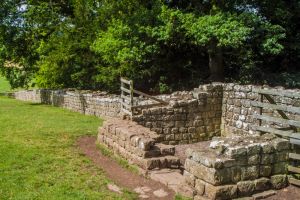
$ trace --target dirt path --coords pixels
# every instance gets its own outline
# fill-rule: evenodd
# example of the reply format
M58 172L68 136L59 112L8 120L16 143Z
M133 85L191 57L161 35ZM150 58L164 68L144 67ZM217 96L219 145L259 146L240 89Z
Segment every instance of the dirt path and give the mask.
M86 136L78 139L77 144L83 153L95 163L95 165L104 170L108 178L114 181L118 186L123 188L127 188L133 191L138 191L142 190L141 194L145 195L144 198L140 194L140 199L163 200L173 200L175 197L175 193L164 185L162 184L133 173L121 167L117 162L112 159L101 154L100 150L95 145L96 137ZM158 197L160 196L167 195L163 197Z
M266 198L266 200L299 200L300 198L300 188L296 186L290 185L288 187L280 190L276 191L276 195Z

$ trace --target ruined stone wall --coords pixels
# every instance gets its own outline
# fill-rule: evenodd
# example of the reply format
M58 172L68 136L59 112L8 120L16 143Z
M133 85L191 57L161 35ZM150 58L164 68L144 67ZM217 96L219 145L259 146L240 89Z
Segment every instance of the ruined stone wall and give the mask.
M261 86L243 85L231 84L233 83L223 84L214 83L212 84L202 85L189 92L176 92L170 95L157 96L170 104L165 106L143 109L139 115L134 115L133 120L157 133L162 136L164 143L173 144L179 144L194 143L200 141L209 140L214 136L222 135L227 136L239 134L252 134L256 133L252 126L258 124L258 120L253 118L253 113L258 113L259 109L251 105L250 101L259 99L259 95L252 90L255 88L261 88ZM116 95L109 95L105 93L61 90L34 90L30 91L20 91L15 93L15 98L21 100L29 101L63 107L78 112L90 115L116 117L121 116L120 96ZM277 96L273 96L275 103L300 107L300 99ZM278 116L278 112L263 109L263 113L271 116ZM292 113L286 113L290 118L300 120L300 116ZM141 104L147 102L142 98L136 98L137 102ZM279 124L263 122L262 125L275 126ZM296 93L300 93L300 90L291 90ZM281 88L277 92L287 91Z
M107 95L106 93L96 92L73 91L57 90L28 90L26 91L21 91L15 92L14 97L17 99L25 101L30 101L36 103L41 103L61 107L77 112L79 112L88 115L92 115L106 117L104 116L111 117L119 117L121 108L120 103L119 97L115 95Z
M196 88L191 92L178 92L173 94L174 98L170 100L168 106L145 109L142 110L142 114L133 117L133 120L142 125L163 136L163 142L170 144L184 144L197 142L211 139L212 137L220 135L220 129L222 110L222 85L216 85L203 85L198 88Z
M185 162L185 168L184 175L187 183L194 188L196 194L194 199L233 199L238 197L251 196L256 193L272 189L279 189L287 186L287 174L288 155L290 147L289 141L275 136L271 134L267 134L262 136L237 136L225 138L214 138L209 147L193 149L188 149L186 153L188 157Z
M263 88L261 86L243 85L228 84L224 84L223 88L222 117L221 130L223 136L226 136L238 134L253 134L256 132L252 127L252 125L258 124L258 120L253 118L253 114L259 112L259 108L252 106L250 102L253 100L258 101L259 99L259 94L254 92L253 93L253 89ZM278 96L272 96L276 103L276 104L300 107L300 99ZM275 110L262 109L262 113L270 116L274 116L278 117L279 115ZM293 113L286 113L290 119L295 119L300 120L300 116ZM263 121L262 124L264 126L276 126L281 124L268 123ZM278 94L279 94L286 90L282 88L277 88ZM300 94L300 90L294 89L292 92ZM269 103L265 98L264 99L264 103ZM274 89L273 87L269 89Z
M97 143L104 145L128 160L146 170L158 169L165 168L180 168L180 159L174 156L175 152L174 146L161 144L161 136L150 130L134 122L126 120L114 119L109 119L104 122L103 126L99 128L99 132L97 140Z

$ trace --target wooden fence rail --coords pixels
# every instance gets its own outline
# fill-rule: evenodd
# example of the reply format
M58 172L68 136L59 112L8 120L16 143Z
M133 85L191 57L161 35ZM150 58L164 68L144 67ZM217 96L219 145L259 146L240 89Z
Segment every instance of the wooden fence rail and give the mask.
M300 125L300 121L292 119L289 119L288 115L284 112L288 112L294 114L300 114L300 107L291 106L285 105L277 105L275 100L270 95L276 96L293 98L300 99L300 94L288 91L280 91L272 89L254 89L252 90L260 95L259 101L251 101L249 105L259 108L259 113L252 116L259 121L258 125L252 126L253 129L258 131L265 132L273 133L282 137L288 138L291 145L300 146L300 134L299 129ZM279 129L268 127L262 126L262 121L270 122L275 123L280 125L289 126L288 128L283 128ZM295 163L300 164L300 153L290 153L289 158ZM277 111L280 117L270 116L263 114L263 109L274 110L272 111ZM287 170L291 173L296 173L300 174L300 168L297 166L289 165ZM300 180L295 178L290 178L289 181L292 185L293 184L300 186ZM264 102L264 97L268 102L268 103Z
M123 112L131 117L134 115L136 110L139 109L155 107L155 106L168 105L168 102L164 101L160 99L147 94L140 91L134 89L133 86L133 82L132 80L128 80L122 77L120 78L121 84L121 108L122 112ZM145 97L159 103L154 103L143 105L138 105L138 102L134 102L134 94Z

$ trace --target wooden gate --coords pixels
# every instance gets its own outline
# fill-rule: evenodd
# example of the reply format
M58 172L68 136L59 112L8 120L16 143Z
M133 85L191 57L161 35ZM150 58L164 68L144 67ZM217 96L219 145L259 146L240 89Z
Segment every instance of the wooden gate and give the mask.
M259 124L257 126L253 126L254 129L258 131L265 132L273 133L281 137L289 139L291 144L295 147L300 149L300 134L299 129L300 125L300 121L296 120L289 119L285 112L294 113L292 114L299 115L300 113L300 107L291 106L283 105L277 105L275 101L271 96L287 97L291 98L300 99L300 93L295 93L288 91L280 91L272 89L253 89L253 92L259 93L260 97L258 101L251 101L250 104L255 107L259 108L259 114L254 114L254 118L259 120ZM291 165L288 166L288 171L291 173L296 173L300 174L300 152L296 153L290 153L289 157L291 160ZM282 128L276 128L266 127L262 126L262 121L274 123L286 126ZM277 111L280 117L270 116L263 114L263 109L269 109L267 110ZM300 180L295 178L289 178L289 182L296 185L300 186ZM266 101L263 100L266 99Z
M162 100L142 92L134 89L133 86L133 81L121 77L120 79L121 83L121 108L122 112L130 116L131 117L139 113L138 110L140 109L153 107L158 106L166 105L169 103L167 102ZM157 103L153 103L144 105L139 105L139 103L133 95L137 95L145 97L152 100L156 102Z

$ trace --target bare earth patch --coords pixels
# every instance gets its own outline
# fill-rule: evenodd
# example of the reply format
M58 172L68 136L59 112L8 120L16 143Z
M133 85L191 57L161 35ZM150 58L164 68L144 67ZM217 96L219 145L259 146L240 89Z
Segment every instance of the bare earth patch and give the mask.
M292 185L291 185L286 188L279 190L275 191L277 192L276 195L266 198L266 200L299 200L300 198L300 188Z
M100 150L97 147L95 143L96 137L89 136L85 136L78 139L77 144L83 153L95 163L95 165L104 170L105 173L108 178L114 181L114 183L123 188L126 188L136 192L139 194L140 199L158 200L170 200L175 198L175 193L164 185L160 183L131 172L123 168L114 160L101 154Z

